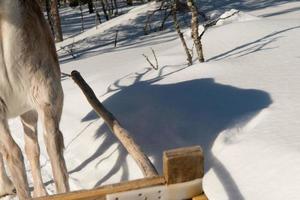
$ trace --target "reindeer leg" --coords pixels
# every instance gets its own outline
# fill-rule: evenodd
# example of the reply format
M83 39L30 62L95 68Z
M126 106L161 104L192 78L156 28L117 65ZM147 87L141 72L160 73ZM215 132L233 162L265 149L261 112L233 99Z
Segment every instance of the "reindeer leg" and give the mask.
M49 97L45 98L45 96L38 101L40 106L38 110L39 116L41 117L44 127L44 139L46 146L47 151L51 162L52 170L56 187L57 192L60 193L68 192L69 188L68 175L64 157L63 158L64 145L63 136L59 128L59 123L62 111L63 97L62 91L59 87L56 91L50 92L48 91ZM49 101L43 103L40 101L46 99Z
M16 193L15 188L13 184L7 175L6 172L2 155L0 152L0 198L7 195L11 195ZM0 151L1 153L1 149Z
M25 150L28 160L29 160L33 178L34 189L33 196L35 197L46 196L47 194L46 190L44 186L41 173L40 160L40 150L38 142L37 127L38 116L36 111L29 111L22 115L21 114L21 119L24 130L25 135L24 140L25 138Z
M2 147L1 148L2 152L1 152L5 159L11 174L12 174L12 180L16 188L19 199L22 200L28 199L30 196L30 194L27 179L25 169L22 152L18 146L13 139L8 128L8 124L6 119L0 118L0 143Z

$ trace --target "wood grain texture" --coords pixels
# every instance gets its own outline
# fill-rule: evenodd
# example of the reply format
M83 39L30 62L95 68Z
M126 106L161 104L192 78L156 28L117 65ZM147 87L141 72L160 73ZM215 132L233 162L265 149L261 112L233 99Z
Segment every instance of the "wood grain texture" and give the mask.
M101 187L89 190L83 190L67 193L43 197L32 199L35 200L104 200L106 195L114 193L121 192L143 188L150 187L158 185L162 185L166 183L164 177L153 177L151 178L147 178L130 181L114 184L108 185Z
M164 152L163 157L163 170L164 174L167 184L173 184L185 182L197 179L198 178L202 178L204 174L204 158L202 150L200 146L194 146L192 147L182 148L166 151Z

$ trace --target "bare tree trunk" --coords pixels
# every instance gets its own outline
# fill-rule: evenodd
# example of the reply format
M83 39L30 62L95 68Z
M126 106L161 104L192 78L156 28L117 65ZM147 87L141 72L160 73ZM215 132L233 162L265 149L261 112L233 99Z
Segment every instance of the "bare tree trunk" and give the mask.
M104 4L106 5L106 10L108 14L109 18L112 18L111 6L109 2L109 0L104 0Z
M117 0L113 0L115 9L115 13L114 13L116 17L118 14L118 7Z
M182 11L180 12L188 10L187 4L184 0L184 2L179 0L175 0L176 6L177 11Z
M79 2L79 6L81 18L81 30L83 33L84 29L84 24L83 15L82 4L80 0Z
M95 8L95 14L96 12L95 20L96 28L98 28L98 25L102 23L101 18L98 7L98 1L96 0L94 4Z
M201 38L199 34L198 27L199 27L198 14L197 8L193 0L188 0L188 6L192 14L191 25L192 33L192 37L194 41L195 46L197 54L198 54L198 58L199 62L204 62L204 58L203 51L202 47Z
M63 37L62 33L60 17L59 15L58 4L57 5L58 0L51 0L51 15L53 18L53 23L54 21L53 25L55 33L55 38L57 42L63 41Z
M51 0L45 0L45 4L47 16L47 19L52 33L53 37L55 37L55 33L53 25L53 22L51 14L50 1Z
M109 7L109 11L111 18L113 15L114 11L114 7L113 0L110 0L110 1L109 5L110 3Z
M119 140L128 152L133 158L136 162L138 166L139 166L145 177L149 177L158 176L158 173L154 166L147 156L142 152L140 147L138 146L130 135L129 132L122 127L119 122L104 106L97 98L93 91L81 76L79 72L74 71L70 74L72 78L81 89L88 101L94 109L99 116L103 118L106 123L111 130Z
M98 11L96 9L96 14L95 18L96 16L95 20L96 28L98 28L98 25L102 23L100 15Z
M182 32L181 32L179 24L177 18L177 8L176 3L174 3L172 8L172 12L174 23L175 28L180 38L185 51L187 56L188 65L192 65L192 57L190 53L185 40Z
M102 7L103 12L107 21L109 20L109 18L106 8L106 4L105 6L104 0L100 0Z
M92 13L94 13L94 5L92 0L89 0L88 3L88 7L90 15Z
M127 4L128 6L132 6L133 4L133 0L127 0Z

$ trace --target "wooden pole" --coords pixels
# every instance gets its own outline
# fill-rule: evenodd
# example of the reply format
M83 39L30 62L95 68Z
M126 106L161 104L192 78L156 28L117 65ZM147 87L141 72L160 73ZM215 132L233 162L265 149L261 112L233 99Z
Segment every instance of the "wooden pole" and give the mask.
M145 177L151 177L158 176L158 173L154 166L147 156L142 152L140 147L138 146L130 135L128 131L121 126L119 122L104 106L97 98L91 87L87 84L78 71L72 71L71 76L75 83L79 86L89 102L99 116L102 117L108 126L136 162L140 168L143 173Z

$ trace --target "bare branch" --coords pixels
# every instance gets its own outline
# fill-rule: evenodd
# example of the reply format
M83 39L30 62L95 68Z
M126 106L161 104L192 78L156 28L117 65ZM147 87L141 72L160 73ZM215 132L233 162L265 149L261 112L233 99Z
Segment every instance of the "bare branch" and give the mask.
M63 47L61 46L60 50L63 50L67 53L72 56L73 59L77 58L77 57L74 51L75 44L75 40L73 38L73 41L71 45L68 45Z
M157 57L153 48L151 48L152 52L156 62L156 69L155 67L156 71L159 67Z
M144 33L146 36L149 32L150 29L151 31L151 22L152 18L155 14L155 13L159 11L166 10L169 8L168 5L164 4L166 3L166 0L163 0L161 3L160 7L157 9L152 11L147 17L147 19L145 23L144 29Z
M71 77L71 75L67 73L61 72L61 75L64 77Z
M164 28L165 23L167 20L172 14L172 9L169 10L169 13L167 8L166 10L165 8L165 14L160 27L160 30L161 32Z
M150 61L149 57L144 54L142 54L153 69L158 70L159 66L157 57L153 48L151 48L152 53L154 57L156 65L155 65Z

